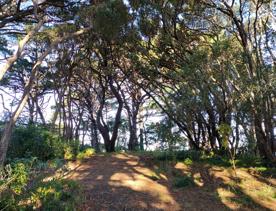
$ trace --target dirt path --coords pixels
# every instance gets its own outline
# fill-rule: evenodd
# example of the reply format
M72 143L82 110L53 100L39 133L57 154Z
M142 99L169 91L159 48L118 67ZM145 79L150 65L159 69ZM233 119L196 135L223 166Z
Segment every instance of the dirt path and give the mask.
M215 191L210 188L206 189L192 187L192 188L187 187L185 190L173 188L172 181L163 174L159 174L160 178L154 182L154 166L150 167L144 165L140 158L136 156L127 154L115 154L111 155L98 155L78 165L71 166L72 170L67 177L79 181L83 187L85 196L85 200L80 210L110 211L139 210L164 210L168 211L189 210L230 210L221 201L217 199Z

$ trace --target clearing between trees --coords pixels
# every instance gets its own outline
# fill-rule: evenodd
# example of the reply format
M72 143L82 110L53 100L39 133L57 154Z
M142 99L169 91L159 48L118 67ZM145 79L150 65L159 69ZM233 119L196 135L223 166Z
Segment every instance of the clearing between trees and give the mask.
M65 179L71 179L77 181L81 185L84 197L80 210L112 211L119 210L164 210L168 211L187 210L276 210L276 182L275 178L261 175L256 168L237 168L235 177L234 171L229 167L222 167L202 162L194 162L188 158L182 162L154 160L150 155L139 155L123 153L116 153L112 154L107 154L97 155L82 162L73 162L68 165L69 169Z

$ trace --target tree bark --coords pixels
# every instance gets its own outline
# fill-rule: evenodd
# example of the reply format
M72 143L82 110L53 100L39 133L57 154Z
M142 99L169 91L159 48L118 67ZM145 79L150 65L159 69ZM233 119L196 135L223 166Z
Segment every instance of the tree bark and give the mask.
M21 55L24 50L24 48L27 43L39 30L42 26L45 20L43 18L27 35L22 39L24 40L19 41L18 48L14 55L8 59L6 63L0 70L0 81L2 80L5 74L17 60Z

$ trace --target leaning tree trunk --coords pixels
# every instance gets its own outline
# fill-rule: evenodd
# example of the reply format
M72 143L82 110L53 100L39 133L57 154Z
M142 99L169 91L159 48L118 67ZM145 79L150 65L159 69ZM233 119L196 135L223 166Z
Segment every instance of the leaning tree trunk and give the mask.
M25 46L28 42L39 30L42 26L45 21L44 17L26 36L19 42L18 48L14 55L8 59L5 65L0 70L0 80L2 80L5 74L17 60L21 55L24 50Z
M4 164L8 147L12 132L14 126L18 118L25 106L28 100L30 93L31 90L33 86L33 82L36 76L38 66L39 66L44 58L45 57L41 58L40 58L33 67L31 76L24 90L24 91L23 95L16 109L12 115L10 119L5 126L2 137L1 136L0 147L0 166Z

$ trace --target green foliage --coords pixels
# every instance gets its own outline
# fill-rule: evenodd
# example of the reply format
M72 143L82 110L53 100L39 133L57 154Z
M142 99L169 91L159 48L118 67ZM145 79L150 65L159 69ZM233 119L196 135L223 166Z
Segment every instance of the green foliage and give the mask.
M80 160L86 159L92 157L95 153L95 149L91 148L88 148L83 151L78 153L77 155L77 159Z
M220 124L218 130L219 133L222 138L222 147L225 149L229 148L228 147L229 136L230 136L232 129L228 124L224 123L222 124Z
M64 149L64 159L67 160L74 160L75 159L75 155L73 151L73 148L70 146L66 146Z
M219 155L212 152L210 153L206 153L202 151L192 150L184 150L182 151L159 151L145 152L141 152L139 153L146 156L152 156L154 160L163 161L179 161L183 162L187 165L192 165L194 161L195 162L200 162L207 163L211 165L213 165L225 167L230 167L231 165L231 160L228 156L224 155L224 156ZM237 167L270 167L269 163L263 160L259 157L250 155L241 155L243 156L238 156L235 161Z
M194 150L184 150L182 151L178 151L176 152L176 156L177 160L183 160L187 158L191 159L193 161L199 161L204 153L205 152Z
M189 158L187 158L182 162L187 165L192 165L193 163L193 161Z
M244 167L261 167L266 166L266 164L261 158L254 155L246 154L238 157L236 162L237 166Z
M23 188L26 186L28 179L28 169L24 163L15 163L15 164L13 168L13 173L12 177L14 178L14 181L12 182L10 187L13 192L17 194L19 194L21 193Z
M154 142L161 142L163 150L166 149L170 150L171 151L177 149L175 148L179 148L183 147L184 144L185 146L185 139L184 141L179 132L173 132L173 128L175 127L174 122L167 118L165 118L160 121L160 122L154 124L150 124L149 126L149 130L151 133L148 138Z
M124 31L124 28L127 24L128 20L128 16L127 9L122 0L114 0L110 1L107 1L98 5L94 10L93 18L95 30L108 40L116 38Z
M4 169L0 170L0 199L1 197L0 204L0 210L7 208L11 210L16 210L17 204L16 198L23 192L27 185L29 178L30 169L34 160L32 159L28 160L20 159L22 160L17 160L10 164L6 165Z
M162 161L167 160L175 160L173 159L180 160L184 160L188 158L189 159L193 161L198 161L200 160L202 155L203 155L203 152L199 151L191 150L184 150L182 151L157 151L153 152L153 157L158 160Z
M27 126L18 126L14 131L12 136L11 143L8 150L8 158L10 159L26 157L36 157L44 161L49 159L56 158L62 158L63 156L64 141L56 134L43 127L31 125Z
M27 184L29 178L30 170L36 160L36 158L31 158L29 159L15 159L12 163L7 165L2 169L0 169L0 194L6 190L6 189L10 189L10 191L16 194L20 194L23 190Z
M226 167L230 167L231 166L231 162L230 162L229 158L217 155L212 155L214 156L202 156L200 161L203 162L207 163L211 165Z
M16 158L28 158L35 157L39 160L45 161L49 160L58 159L74 160L79 152L80 146L78 140L71 140L70 142L66 142L55 133L44 127L32 125L27 126L18 126L14 131L8 151L8 161L12 161Z
M33 209L45 210L75 210L76 206L80 201L80 189L79 185L75 182L70 180L54 180L44 183L40 183L36 189L31 193L31 198L30 196L31 204Z
M175 160L179 161L183 161L186 165L192 165L194 161L201 162L210 163L208 164L214 165L227 167L231 166L231 164L229 160L229 158L220 156L215 154L212 154L208 155L201 151L191 150L184 150L182 151L174 151L176 152L170 151L158 151L152 152L152 156L157 160L162 161L167 161L165 160L171 161Z
M21 159L18 159L4 168L0 173L0 210L4 209L11 210L31 210L35 209L44 210L75 210L77 205L81 199L80 188L77 183L69 180L52 179L51 181L43 182L44 175L43 172L50 170L55 170L60 169L64 164L63 160L57 159L45 162L41 162L35 158L25 158Z

